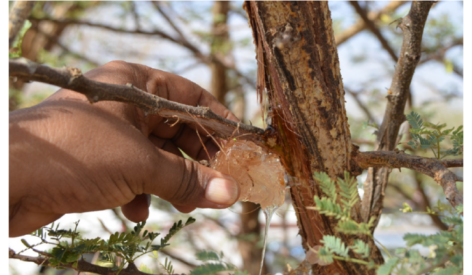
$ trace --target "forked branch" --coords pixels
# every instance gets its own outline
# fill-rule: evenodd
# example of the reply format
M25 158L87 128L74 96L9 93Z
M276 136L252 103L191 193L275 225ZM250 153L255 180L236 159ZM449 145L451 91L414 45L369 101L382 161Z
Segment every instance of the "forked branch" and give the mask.
M145 92L130 84L126 85L118 85L99 82L88 79L83 75L79 69L67 67L62 69L57 69L53 68L33 62L24 58L9 60L9 72L10 76L28 80L36 81L50 84L75 91L85 95L91 103L102 101L118 101L132 104L140 108L147 114L157 114L164 117L181 122L188 123L196 123L206 128L208 131L217 133L222 137L230 137L233 135L240 135L246 139L259 139L264 133L263 129L229 120L215 114L208 107L194 107L174 102Z
M375 150L380 151L392 151L398 143L397 139L400 127L405 120L404 110L409 93L410 85L417 65L420 60L421 54L421 45L424 27L430 8L436 2L432 1L413 1L408 15L398 20L398 27L403 31L403 41L401 50L387 98L388 101L383 120L378 133ZM361 214L364 221L369 221L371 217L375 217L375 225L378 223L383 206L383 200L388 179L388 171L383 168L375 169L369 169L368 177L364 184L364 196L362 202Z

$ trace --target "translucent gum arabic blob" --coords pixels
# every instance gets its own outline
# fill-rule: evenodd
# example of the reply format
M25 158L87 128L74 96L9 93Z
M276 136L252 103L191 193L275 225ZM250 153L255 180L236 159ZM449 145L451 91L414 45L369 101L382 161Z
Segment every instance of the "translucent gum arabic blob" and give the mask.
M233 177L240 184L240 201L248 201L259 204L263 210L269 207L278 207L283 204L285 197L285 193L284 170L278 157L264 148L250 141L240 140L231 140L226 145L215 157L211 162L211 167L216 170Z

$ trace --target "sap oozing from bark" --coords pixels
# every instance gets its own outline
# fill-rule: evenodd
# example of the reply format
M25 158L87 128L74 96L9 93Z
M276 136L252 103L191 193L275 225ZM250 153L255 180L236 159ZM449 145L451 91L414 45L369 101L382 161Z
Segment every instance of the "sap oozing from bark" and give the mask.
M283 203L285 198L285 192L284 169L281 164L279 158L264 147L256 144L254 142L242 140L231 140L227 144L216 156L211 163L211 167L225 174L232 176L240 184L240 201L248 201L260 204L265 216L266 224L264 234L264 240L260 271L259 275L262 273L262 268L266 249L268 232L273 214Z
M248 201L259 204L263 210L271 206L279 206L283 204L285 197L284 169L281 164L278 156L268 150L264 147L256 144L254 142L243 140L231 140L226 145L215 157L210 164L212 168L232 177L240 184L240 201Z

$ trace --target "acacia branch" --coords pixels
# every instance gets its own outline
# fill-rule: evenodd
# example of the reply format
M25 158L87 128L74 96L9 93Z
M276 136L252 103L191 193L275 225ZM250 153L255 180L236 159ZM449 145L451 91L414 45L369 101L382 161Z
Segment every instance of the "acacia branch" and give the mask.
M365 10L360 6L358 1L350 1L350 3L354 8L364 22L366 27L375 35L380 42L382 46L396 63L398 61L398 57L396 55L394 51L382 34L378 28L376 27L374 22L368 18L368 16Z
M428 211L426 210L431 209L431 205L428 197L426 194L421 182L419 173L415 172L413 177L415 181L417 186L417 190L418 190L421 196L423 203L419 203L423 211ZM434 224L441 230L447 230L448 226L444 223L441 220L438 215L433 214L429 214Z
M118 101L132 104L140 108L147 114L155 114L181 122L188 123L197 123L209 130L215 132L221 136L226 138L235 135L245 135L241 138L250 139L260 139L264 133L262 129L252 126L232 121L217 115L206 107L194 107L174 102L145 92L130 84L126 85L118 85L99 82L89 79L82 75L81 71L76 68L70 68L56 69L30 61L24 58L9 60L9 72L11 76L27 80L37 81L54 85L84 94L91 103L102 101Z
M76 262L65 264L61 263L57 266L53 266L49 261L49 258L41 256L36 257L16 254L13 250L9 249L9 259L17 259L22 261L34 263L38 265L51 267L58 268L58 267L72 269L81 272L88 272L103 275L143 275L148 274L138 270L134 263L129 263L127 267L122 269L121 271L113 270L112 269L92 264L84 260L77 261L77 266L72 265Z
M96 67L99 67L98 63L92 60L85 56L71 50L66 46L60 42L58 37L52 36L43 31L38 28L37 31L39 33L45 37L50 41L52 42L60 48L65 52L78 59L81 60L85 61Z
M138 32L141 29L139 20L139 16L136 9L136 5L134 1L131 1L130 4L130 11L133 17L133 19L135 23L135 28Z
M11 48L14 41L18 33L23 26L26 19L29 15L35 3L34 1L15 1L9 13L9 48Z
M343 32L335 36L335 40L337 45L338 46L345 42L352 37L356 35L360 32L367 28L366 24L364 20L360 19L353 25L347 29ZM408 2L405 1L392 1L382 9L376 12L369 12L367 16L370 21L375 21L379 20L382 15L391 13L404 4Z
M369 110L360 99L359 96L359 92L354 92L351 90L345 87L344 86L344 90L348 92L353 98L356 102L359 107L366 115L369 120L370 121L375 123L376 121L373 116Z
M377 151L373 152L359 152L353 157L359 167L363 169L371 167L408 168L433 178L443 189L447 199L454 207L463 203L463 197L457 189L456 184L457 178L455 174L448 170L442 161L434 158L427 158L406 154L400 151Z
M215 62L224 66L228 69L232 70L238 77L244 79L245 82L255 89L256 89L256 85L251 78L245 75L238 70L234 65L230 64L221 58L212 54L206 55L201 52L198 48L185 39L179 39L175 38L168 34L162 31L158 30L151 31L137 30L129 30L121 29L106 25L84 21L78 20L60 20L49 18L34 18L30 17L29 19L32 21L47 21L54 22L58 24L71 25L82 25L99 28L115 32L122 33L144 35L156 35L160 37L182 46L192 52L196 58L200 60L206 64L210 64L211 62Z
M439 62L444 62L445 58L445 55L448 50L456 46L463 46L463 37L457 39L452 43L449 45L442 48L427 56L420 61L418 65L424 64L425 63L431 60L436 60ZM456 66L458 65L453 64L453 69L452 67L453 72L457 74L458 76L463 77L463 72Z
M413 75L421 56L421 44L425 23L431 7L435 2L429 1L413 1L408 15L398 20L399 22L398 27L402 28L403 36L403 41L399 57L387 98L387 107L377 137L375 150L380 151L390 151L395 148L400 127L405 120L404 110L410 91L410 86ZM384 168L369 169L368 177L364 185L365 192L362 202L361 214L364 221L369 221L371 217L375 217L375 225L378 223L383 205L383 200L388 179L388 170Z
M448 159L444 160L441 160L446 167L462 167L464 166L463 159Z
M161 2L159 1L151 1L152 5L156 8L161 15L168 23L174 30L179 36L182 40L186 40L186 39L182 32L167 14L167 13L164 12L161 7Z

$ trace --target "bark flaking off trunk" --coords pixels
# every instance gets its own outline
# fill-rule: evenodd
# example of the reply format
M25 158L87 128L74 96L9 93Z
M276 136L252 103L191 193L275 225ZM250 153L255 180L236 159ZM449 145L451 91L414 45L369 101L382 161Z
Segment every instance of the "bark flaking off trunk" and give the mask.
M314 206L314 195L323 196L316 182L313 181L313 172L324 171L334 178L343 176L345 170L354 175L360 171L350 165L352 147L344 102L344 94L329 8L326 2L246 2L245 5L253 32L257 55L258 69L258 92L261 102L266 89L269 103L269 120L278 133L278 149L288 172L301 183L291 188L292 199L296 210L304 250L319 244L324 235L335 235L342 238L347 244L351 244L355 237L339 234L334 230L337 221L324 216L315 211L306 210L305 206ZM365 266L336 260L335 264L327 266L313 265L313 274L369 274L374 272ZM371 258L377 263L382 263L383 259L379 251L371 239L367 239L372 251ZM360 221L360 203L353 207L352 215L355 220Z

